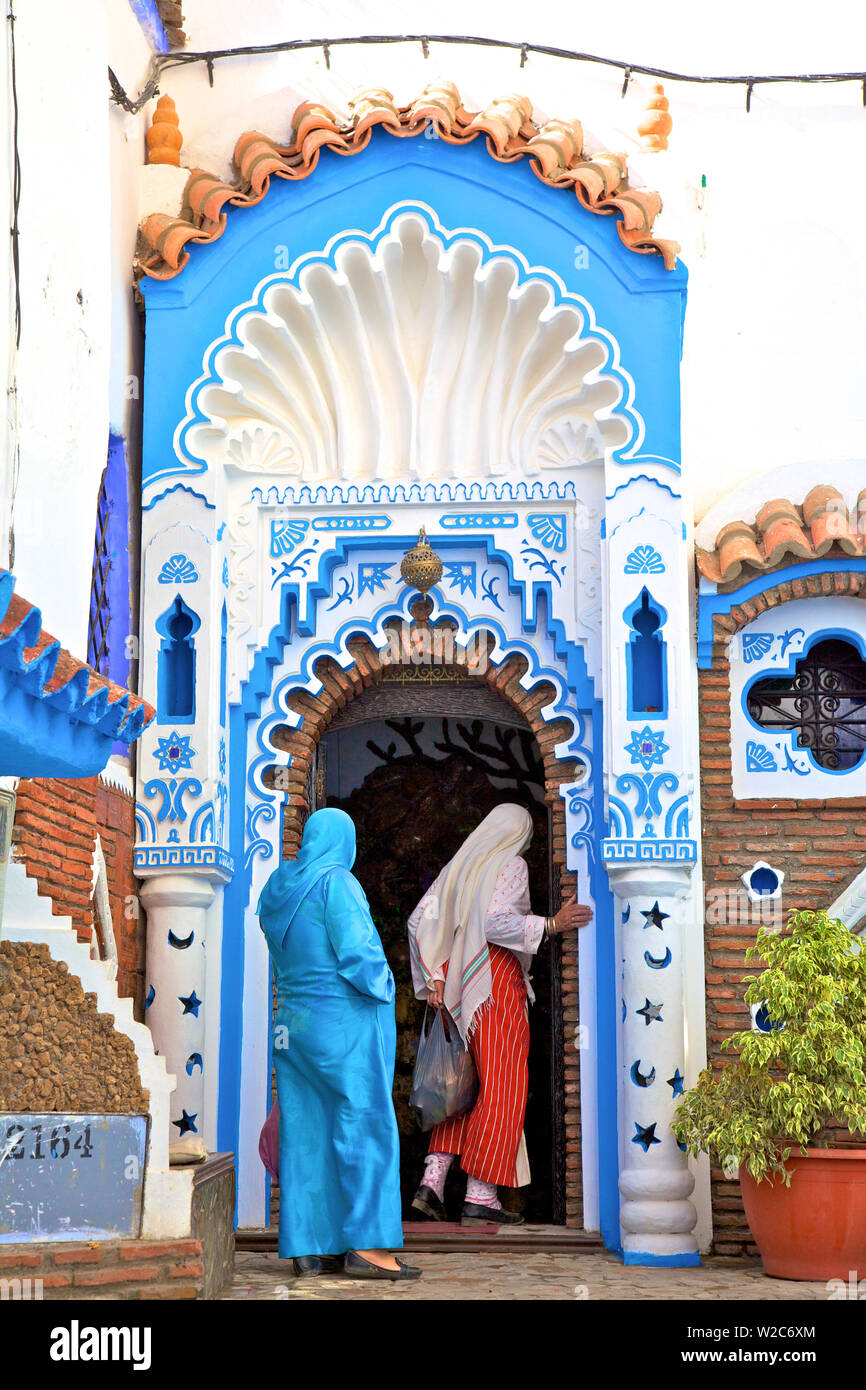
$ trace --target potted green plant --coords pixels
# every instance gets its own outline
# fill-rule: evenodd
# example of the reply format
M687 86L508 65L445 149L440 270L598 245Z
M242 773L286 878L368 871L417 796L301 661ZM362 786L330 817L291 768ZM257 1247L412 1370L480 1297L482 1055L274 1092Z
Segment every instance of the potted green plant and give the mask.
M866 1149L839 1134L846 1126L851 1135L866 1136L866 951L840 920L830 918L827 911L791 910L784 930L761 928L745 959L747 966L759 960L765 967L759 975L745 977L747 1004L764 1006L771 1029L735 1032L722 1046L738 1055L719 1070L705 1069L679 1106L672 1127L677 1138L692 1153L714 1154L726 1169L737 1162L746 1215L767 1274L792 1279L846 1279L852 1270L866 1275Z

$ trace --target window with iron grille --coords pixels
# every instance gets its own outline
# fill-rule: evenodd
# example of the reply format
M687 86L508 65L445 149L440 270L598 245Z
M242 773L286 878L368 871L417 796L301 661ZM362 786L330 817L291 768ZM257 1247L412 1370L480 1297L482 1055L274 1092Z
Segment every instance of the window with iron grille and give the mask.
M121 686L128 684L132 651L128 638L131 627L129 541L130 532L129 499L126 447L122 438L111 433L109 440L108 458L98 493L89 613L87 659L89 665Z
M108 534L109 528L110 506L107 488L107 467L102 477L98 498L89 616L87 662L95 670L107 676L109 668L109 630L111 616L109 602L109 577L111 569L111 559Z
M818 764L831 771L848 771L860 763L866 749L866 663L855 646L839 638L828 638L817 643L797 662L793 674L763 679L752 686L747 698L749 716L763 728L772 731L797 730L797 747L808 749Z

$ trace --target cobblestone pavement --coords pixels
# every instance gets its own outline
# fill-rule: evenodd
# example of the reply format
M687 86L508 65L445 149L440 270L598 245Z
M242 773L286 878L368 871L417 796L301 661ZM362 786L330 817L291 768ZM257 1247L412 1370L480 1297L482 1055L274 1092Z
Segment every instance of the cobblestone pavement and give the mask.
M825 1283L805 1283L767 1278L756 1259L708 1258L700 1268L685 1270L624 1267L616 1257L606 1254L451 1253L407 1255L408 1262L424 1269L423 1278L404 1285L355 1281L341 1276L294 1278L289 1261L281 1261L276 1254L237 1252L233 1285L220 1297L232 1300L428 1300L673 1300L827 1300Z

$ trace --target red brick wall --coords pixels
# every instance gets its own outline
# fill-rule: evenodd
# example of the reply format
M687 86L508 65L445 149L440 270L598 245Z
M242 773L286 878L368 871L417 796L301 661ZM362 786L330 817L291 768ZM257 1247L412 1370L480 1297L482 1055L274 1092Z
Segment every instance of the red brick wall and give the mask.
M744 952L754 942L760 923L750 919L750 906L739 877L760 858L785 872L781 909L828 906L866 863L866 798L827 800L738 800L733 798L730 735L730 693L728 647L730 636L766 610L790 599L839 593L866 596L866 573L812 576L776 586L732 609L730 615L715 618L712 669L699 672L703 853L707 906L705 930L708 1054L712 1066L719 1066L724 1058L720 1043L734 1031L750 1027L750 1011L743 1001ZM742 1209L739 1182L727 1182L719 1169L713 1169L712 1184L715 1251L723 1255L755 1251ZM739 920L711 920L719 916L716 893L741 891Z
M202 1247L200 1240L190 1238L178 1240L125 1240L86 1243L66 1242L0 1247L0 1280L30 1280L29 1297L50 1300L83 1300L108 1297L116 1300L162 1299L196 1299L201 1297L203 1276Z
M133 999L136 1018L143 1018L145 922L138 905L137 884L132 873L132 855L135 831L133 798L94 777L80 780L22 779L18 785L13 836L13 856L24 862L26 873L35 879L39 893L51 899L53 914L70 916L79 939L90 945L94 927L94 914L91 894L93 854L98 832L105 857L113 927L118 955L118 993Z

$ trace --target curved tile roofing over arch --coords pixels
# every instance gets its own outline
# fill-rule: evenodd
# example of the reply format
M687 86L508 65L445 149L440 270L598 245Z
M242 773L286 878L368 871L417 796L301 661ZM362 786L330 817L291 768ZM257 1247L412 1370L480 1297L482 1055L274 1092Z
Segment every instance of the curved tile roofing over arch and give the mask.
M272 177L299 181L314 172L322 147L347 156L359 153L367 144L376 125L398 138L418 136L430 125L446 142L460 146L485 135L489 154L502 163L527 157L534 172L543 182L575 195L583 207L596 214L614 216L623 245L637 253L662 255L666 269L674 269L679 244L653 236L653 224L662 207L658 192L629 187L626 155L609 152L583 156L583 131L579 121L552 119L539 126L533 121L531 100L518 94L500 97L479 113L464 110L457 88L448 82L428 86L412 104L397 108L389 91L378 88L363 89L351 99L347 121L325 105L305 101L293 115L293 143L282 147L263 134L248 132L240 136L233 155L237 181L231 185L201 169L192 170L185 189L183 210L179 218L157 213L146 217L141 226L143 248L138 261L144 273L156 279L173 279L189 261L189 244L215 241L226 228L227 207L256 205L267 193Z
M832 485L822 484L811 489L799 507L787 498L771 499L760 509L753 525L741 520L730 521L719 530L713 550L696 549L698 570L708 579L722 586L746 583L758 573L764 573L780 567L821 558L831 553L846 557L866 557L866 488L860 492L854 514L850 515L842 493Z

